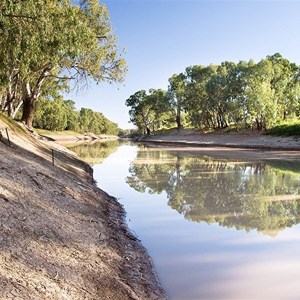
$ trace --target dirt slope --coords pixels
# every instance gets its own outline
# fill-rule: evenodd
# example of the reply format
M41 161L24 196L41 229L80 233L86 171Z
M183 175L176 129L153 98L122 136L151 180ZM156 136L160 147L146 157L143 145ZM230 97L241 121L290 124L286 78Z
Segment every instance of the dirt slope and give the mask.
M27 134L16 125L8 124L0 115L0 131L5 138L0 138L0 299L150 299L165 299L166 297L153 270L152 264L146 252L137 239L131 233L124 222L124 211L117 201L95 186L89 173L90 167L55 144L50 145ZM5 128L9 128L11 147L8 146ZM51 153L54 146L55 164L53 167Z

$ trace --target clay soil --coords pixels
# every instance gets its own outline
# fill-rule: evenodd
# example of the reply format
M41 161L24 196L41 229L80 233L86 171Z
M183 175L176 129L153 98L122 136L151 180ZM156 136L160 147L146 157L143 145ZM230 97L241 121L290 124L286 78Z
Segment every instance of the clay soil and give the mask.
M114 199L95 186L91 174L91 168L61 146L54 143L42 141L20 129L17 125L12 126L0 119L0 131L2 135L0 141L0 299L123 299L167 299L159 283L150 258L138 239L132 234L125 224L123 207ZM5 128L9 128L10 146L6 134ZM52 165L52 148L54 155L54 165Z

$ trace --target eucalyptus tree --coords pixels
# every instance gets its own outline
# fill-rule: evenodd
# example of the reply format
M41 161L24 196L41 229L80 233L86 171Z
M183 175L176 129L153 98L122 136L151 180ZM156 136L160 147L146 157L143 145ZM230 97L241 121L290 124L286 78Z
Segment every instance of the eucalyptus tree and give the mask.
M60 99L59 100L51 101L44 99L39 98L37 105L35 117L33 122L35 127L49 130L54 131L58 131L65 130L67 126L68 117L67 112L67 107L64 101Z
M298 116L299 112L299 98L300 94L299 75L299 67L293 63L284 58L278 53L267 57L256 64L252 64L247 70L246 81L244 91L244 105L248 115L256 125L257 129L261 129L270 128L278 122L284 120L289 116Z
M64 100L65 108L67 115L67 125L65 129L68 130L79 131L80 127L80 125L79 112L76 110L74 101L69 99L70 100Z
M248 67L251 62L240 61L239 63L228 62L226 61L221 64L222 67L225 68L225 72L223 75L224 79L223 79L226 83L225 93L224 98L225 102L223 105L225 109L225 117L229 124L242 124L247 115L244 103L245 98L244 96L244 92L246 84L246 79L247 71Z
M235 124L242 123L248 114L245 105L245 96L244 92L246 87L246 77L248 74L248 65L251 64L241 61L237 64L233 62L226 61L215 67L215 70L210 75L205 82L206 102L206 114L208 119L206 123L208 123L210 127L219 128L224 128L231 124Z
M188 117L192 125L196 127L211 127L211 107L208 93L206 88L207 82L211 79L212 75L216 73L217 67L216 65L204 66L198 65L189 67L185 70L187 81L185 92L186 93L185 104L184 106L188 113Z
M277 108L275 99L274 94L271 83L274 73L271 62L266 60L261 60L259 63L254 65L248 69L247 83L245 91L246 102L245 102L247 111L251 119L251 123L256 125L256 128L259 130L265 129L275 123Z
M34 112L35 103L41 93L42 86L50 79L54 77L59 77L65 80L75 80L76 85L82 82L87 83L89 78L97 82L106 81L122 81L126 70L125 60L118 55L116 39L111 28L108 11L104 5L95 0L81 0L77 6L69 0L54 1L36 0L20 1L6 0L1 4L0 23L0 31L3 38L0 45L1 73L1 81L7 88L7 99L4 107L13 103L23 102L23 113L22 120L31 128Z
M210 116L211 122L214 128L224 128L228 126L227 105L227 96L228 98L227 92L228 84L226 76L227 76L226 68L222 66L218 66L216 74L212 75L206 85L206 90L208 95Z
M168 127L172 124L174 123L174 119L170 105L169 99L169 94L167 91L160 89L150 89L148 94L147 97L147 102L151 103L152 109L154 113L154 120L152 123L152 130L154 131L161 128L162 127Z
M251 68L256 64L252 59L248 61L241 61L236 64L235 68L231 69L228 75L229 79L230 87L229 86L231 96L233 101L230 108L230 113L232 120L234 124L239 124L247 128L252 126L253 119L248 109L248 99L246 91L248 87L248 80L251 73L253 69Z
M146 102L146 92L145 90L142 90L138 91L129 97L125 102L126 106L130 107L129 113L130 117L130 121L135 125L144 133L146 133L150 134L150 130L149 126L154 118L153 115L150 104Z
M95 127L96 121L96 117L93 110L88 108L81 108L79 112L79 116L80 130L82 132L93 132Z
M130 109L129 113L131 122L138 127L141 132L145 133L150 134L152 130L160 129L159 128L166 123L168 123L171 117L170 112L168 93L166 91L159 89L150 89L148 95L145 90L141 90L132 95L126 100L126 104Z
M274 91L275 99L277 107L277 112L276 119L281 120L281 119L285 120L288 115L292 114L299 109L299 68L295 64L284 58L278 53L274 54L275 55L265 57L267 61L271 62L274 73L270 83L272 88Z
M79 131L79 113L75 107L75 102L72 100L65 100L61 94L69 90L67 85L65 81L58 80L54 78L50 79L49 77L47 84L42 86L41 91L41 96L37 99L35 107L35 111L33 121L33 125L34 127L52 130L70 130ZM53 111L54 113L53 117L48 117L46 113ZM66 124L58 126L54 124L62 124L62 120L66 117ZM55 111L57 111L56 118L55 117ZM53 122L52 123L51 118L54 118Z
M184 109L185 95L186 97L185 90L186 84L185 79L186 81L186 76L183 72L179 74L173 74L171 78L169 78L169 86L168 88L170 96L170 106L173 108L176 115L176 120L177 128L179 129L183 128L182 121L182 116L181 118L183 107Z
M93 111L92 109L86 108L81 108L79 112L79 131L82 132L86 132L84 133L90 132L96 134L111 134L115 135L118 134L119 130L118 125L115 123L107 119L102 113Z
M299 118L300 114L300 67L293 63L291 65L291 75L290 80L287 85L286 88L285 92L285 96L280 103L280 109L279 113L281 114L282 118L284 121L289 118Z

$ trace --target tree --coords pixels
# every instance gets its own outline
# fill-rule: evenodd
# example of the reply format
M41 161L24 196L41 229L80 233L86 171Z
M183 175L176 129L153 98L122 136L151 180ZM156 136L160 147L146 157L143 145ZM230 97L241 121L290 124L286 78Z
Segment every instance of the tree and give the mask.
M169 122L170 118L170 109L168 93L166 91L159 89L150 89L148 95L145 90L141 90L130 96L126 101L127 106L131 107L129 112L130 116L130 121L140 129L144 133L151 134L151 126L153 131L161 127L162 124Z
M297 95L299 95L299 67L282 57L279 53L275 53L275 54L271 56L267 56L266 60L270 62L274 71L273 76L270 83L275 95L275 99L277 106L278 113L276 119L281 119L285 120L288 115L292 114L297 110L299 106L298 99Z
M247 108L247 98L245 92L247 88L247 81L251 67L255 65L254 61L250 60L248 62L244 61L240 61L235 67L230 69L228 75L229 91L230 99L231 97L230 104L230 117L234 124L243 125L241 126L246 127L252 126L252 122L251 117Z
M209 107L209 98L206 87L207 83L210 79L212 75L216 73L217 66L211 65L206 67L200 65L197 65L186 68L186 73L187 83L185 91L186 95L185 107L188 113L188 117L190 120L192 125L196 127L202 127L200 126L211 127L211 113Z
M154 131L161 128L161 127L168 126L174 122L174 119L172 113L172 109L170 106L169 98L169 94L167 91L160 89L151 89L150 88L149 93L146 97L147 97L147 101L151 106L153 111L154 117L154 118L151 124L152 126L152 130Z
M176 120L177 128L179 129L183 128L181 115L184 106L185 94L185 82L186 76L182 73L178 74L174 74L170 79L169 77L169 83L170 101L171 107L173 107L176 113Z
M167 93L157 90L149 90L150 94L138 92L127 100L127 105L131 107L130 113L132 121L140 128L150 129L150 124L153 130L160 127L160 123L165 122L169 128L176 118L177 129L182 128L183 120L198 128L224 128L230 125L234 125L253 128L254 126L259 130L270 128L280 121L299 117L300 111L300 67L284 58L277 53L256 63L252 60L237 63L226 61L218 65L201 66L196 65L186 68L184 73L174 74L170 79Z
M125 102L126 106L131 107L129 111L130 119L131 122L135 125L142 131L146 134L146 132L150 134L150 130L149 125L151 121L150 118L150 107L148 107L145 103L146 96L146 92L145 90L142 90L138 91L129 97Z
M115 123L107 119L102 113L98 112L96 112L88 108L81 108L80 112L79 113L79 131L84 132L90 132L96 134L108 134L117 135L119 131L118 125Z
M224 128L228 126L227 107L227 86L226 73L225 68L219 67L217 73L212 76L206 85L206 90L208 95L209 105L209 109L212 123L214 128Z
M265 129L275 124L276 120L277 109L277 105L275 96L275 92L272 88L271 82L274 75L274 70L273 70L271 62L266 60L262 60L257 64L253 65L248 71L247 85L245 91L246 103L247 111L256 125L256 128L259 130Z
M79 113L75 108L75 103L74 101L69 99L70 100L64 100L65 108L67 116L67 124L65 129L68 130L79 131Z
M34 123L36 127L53 131L59 131L64 130L67 126L67 106L63 100L58 100L54 101L43 99L39 99L38 102L36 113L34 120Z
M107 8L96 0L81 0L78 5L73 5L70 0L54 1L35 0L21 1L6 0L2 7L0 18L0 27L1 33L5 38L1 44L0 51L0 57L3 62L1 70L3 81L8 88L6 106L19 101L23 102L23 113L22 120L30 127L32 123L36 101L41 93L42 86L50 79L54 77L61 77L65 80L73 79L77 85L82 79L86 83L89 77L97 82L106 81L122 81L126 68L124 58L118 57L116 39L112 32ZM19 100L15 99L18 94Z

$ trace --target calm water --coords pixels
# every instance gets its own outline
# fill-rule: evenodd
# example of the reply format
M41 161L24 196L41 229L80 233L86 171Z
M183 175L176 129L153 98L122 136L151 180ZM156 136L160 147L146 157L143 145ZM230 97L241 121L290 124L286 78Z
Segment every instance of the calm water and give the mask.
M171 299L300 299L300 210L300 164L279 161L259 162L232 161L210 157L201 153L168 149L150 148L135 145L114 143L109 146L105 144L93 146L99 149L101 163L94 165L94 173L98 186L117 198L125 206L129 226L137 235L147 249L153 260L163 286Z

